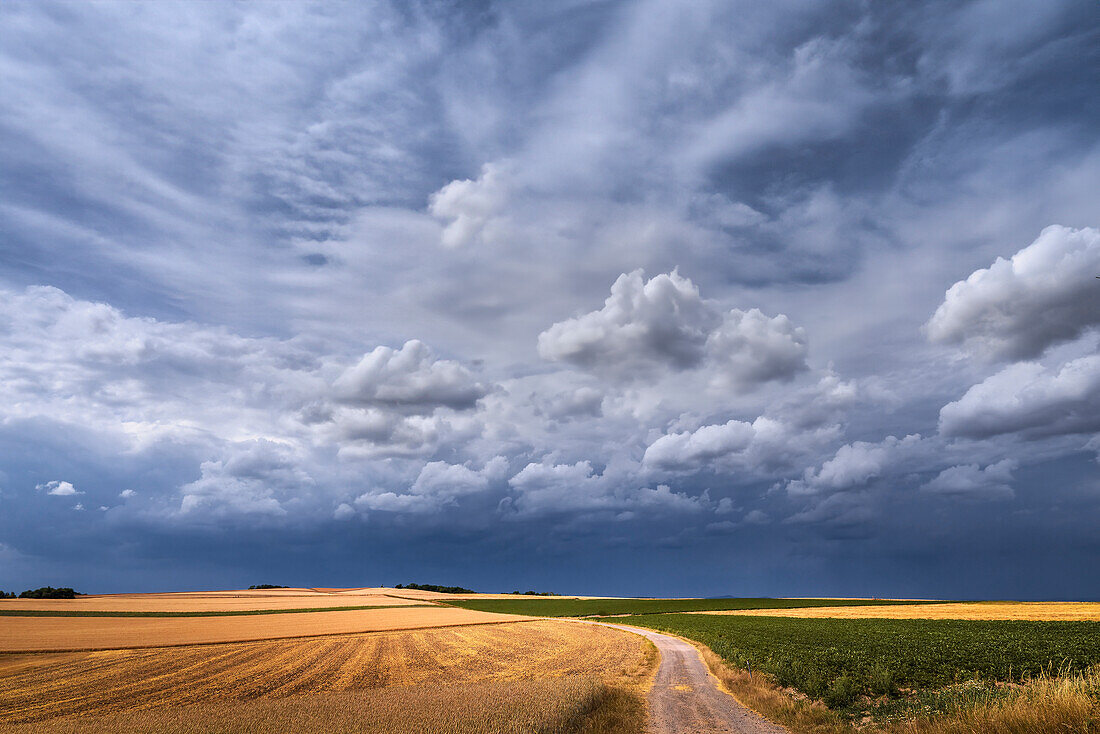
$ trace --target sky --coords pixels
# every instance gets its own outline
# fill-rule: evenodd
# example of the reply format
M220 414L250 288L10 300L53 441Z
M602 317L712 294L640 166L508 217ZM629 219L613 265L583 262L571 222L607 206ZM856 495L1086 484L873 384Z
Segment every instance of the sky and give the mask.
M254 3L49 3L0 3L0 590L67 585L88 593L242 587L246 585L371 586L412 582L585 594L1098 599L1100 590L1100 10L1089 0L875 3L868 0Z

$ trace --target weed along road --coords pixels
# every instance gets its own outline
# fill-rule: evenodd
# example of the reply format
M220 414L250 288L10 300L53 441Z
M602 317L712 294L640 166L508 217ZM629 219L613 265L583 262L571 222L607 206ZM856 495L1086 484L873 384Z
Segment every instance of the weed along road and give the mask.
M650 708L649 734L708 734L722 732L741 734L786 734L786 729L765 719L742 705L732 696L721 690L696 649L688 643L678 638L644 629L613 624L590 622L642 635L654 643L660 654L660 663L653 686L648 696Z

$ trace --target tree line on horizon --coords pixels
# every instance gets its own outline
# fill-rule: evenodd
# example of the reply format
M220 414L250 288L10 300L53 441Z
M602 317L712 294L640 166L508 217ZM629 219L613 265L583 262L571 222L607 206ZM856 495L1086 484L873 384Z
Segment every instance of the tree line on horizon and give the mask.
M0 598L13 599L17 598L40 599L73 599L80 594L73 589L68 587L56 588L47 586L32 590L26 590L17 595L15 592L6 592L0 591Z

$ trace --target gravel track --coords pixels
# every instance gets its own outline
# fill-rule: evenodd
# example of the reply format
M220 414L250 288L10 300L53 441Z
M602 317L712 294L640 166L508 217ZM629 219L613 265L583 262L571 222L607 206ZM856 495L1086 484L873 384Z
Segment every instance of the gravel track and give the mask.
M660 654L660 663L653 686L648 695L650 710L649 734L705 734L718 733L751 734L788 734L786 729L765 719L746 707L720 688L696 649L690 644L678 638L644 629L615 624L589 622L642 635L656 646Z

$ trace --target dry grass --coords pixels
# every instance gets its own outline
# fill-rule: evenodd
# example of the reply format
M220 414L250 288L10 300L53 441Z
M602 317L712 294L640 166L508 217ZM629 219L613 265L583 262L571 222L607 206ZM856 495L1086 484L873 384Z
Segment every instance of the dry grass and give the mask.
M1057 732L1067 734L1093 734L1100 731L1100 671L1094 670L1084 673L1057 677L1043 676L1020 687L1009 697L963 708L944 716L919 718L886 727L889 734L1032 734L1044 732Z
M635 734L644 728L644 708L638 696L631 697L595 679L571 676L563 678L488 682L454 685L428 685L237 702L219 702L196 706L159 708L154 710L84 717L9 727L11 734L45 731L60 734L99 734L122 731L146 734L251 734L260 730L309 733L376 732L416 732L424 734L547 734L551 732L584 732L588 734Z
M258 616L159 618L39 617L0 617L0 652L92 650L215 643L314 636L376 631L521 621L528 618L447 607L396 607L392 609L292 613Z
M819 618L865 619L869 618L892 619L943 619L988 620L1065 621L1100 621L1100 603L1092 602L980 602L976 603L952 603L905 606L876 606L816 607L786 609L736 610L730 611L696 612L700 614Z
M998 699L963 705L946 713L919 716L896 722L851 722L825 707L821 702L812 701L794 691L780 688L768 676L756 674L751 680L747 671L729 667L724 660L704 645L693 642L722 686L743 704L772 720L785 726L795 734L1100 734L1100 670L1057 676L1044 675L1015 687L1010 695Z
M723 688L744 705L768 719L786 727L796 734L851 734L854 730L844 719L820 702L816 702L781 688L766 676L756 674L752 678L746 670L732 668L719 656L706 646L691 640L686 640L698 648L704 660Z
M407 686L430 686L550 678L597 678L628 694L645 686L655 661L647 643L639 637L600 627L539 621L526 623L206 646L79 653L0 656L0 723L49 721L52 729L57 717L89 716L173 706L208 705L227 702Z

